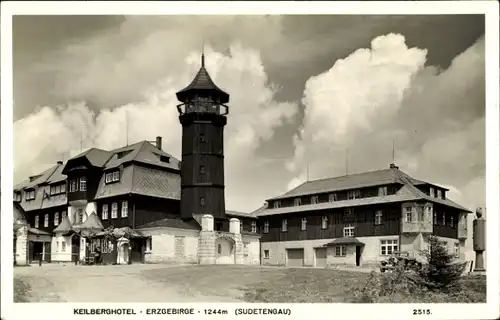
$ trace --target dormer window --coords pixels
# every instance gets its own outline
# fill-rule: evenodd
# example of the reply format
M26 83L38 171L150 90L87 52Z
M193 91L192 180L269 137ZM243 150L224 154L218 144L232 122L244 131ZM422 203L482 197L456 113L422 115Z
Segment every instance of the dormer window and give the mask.
M120 173L117 169L117 171L109 172L105 174L105 183L109 183L118 182L120 179Z
M348 200L357 199L361 197L361 193L360 190L351 190L347 192L347 196Z
M170 163L170 157L161 155L160 158L160 160L161 162Z
M337 194L335 193L331 193L333 194L329 194L329 202L332 202L337 201Z
M35 198L35 190L31 189L32 190L26 190L25 193L26 196L25 197L27 201L34 200Z
M432 187L431 186L429 190L431 190L429 192L431 197L435 197L434 192L434 188Z
M15 192L14 193L14 201L19 202L23 199L22 198L21 192L17 192L19 191Z
M294 200L294 205L296 206L300 206L301 204L301 198L297 198L295 199Z
M385 186L381 187L379 187L378 190L378 195L379 197L384 196L388 195L387 194L387 187Z
M279 208L281 207L281 203L278 199L278 201L274 201L273 206L275 209Z
M319 198L316 194L316 196L312 196L311 199L311 203L314 204L320 203L319 202Z

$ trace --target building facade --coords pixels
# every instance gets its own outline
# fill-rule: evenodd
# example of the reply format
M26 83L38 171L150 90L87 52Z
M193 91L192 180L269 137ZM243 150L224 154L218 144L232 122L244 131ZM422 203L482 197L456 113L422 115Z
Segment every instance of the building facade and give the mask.
M328 179L309 181L282 195L268 200L266 205L255 212L261 226L261 255L263 264L271 265L327 267L332 266L363 266L375 264L395 253L402 253L419 258L421 251L428 250L428 236L433 235L440 237L457 256L464 260L464 249L467 236L467 216L470 211L446 198L447 189L439 186L412 178L392 164L389 169L363 173Z
M227 121L229 95L214 84L205 68L202 55L202 66L191 84L177 93L179 117L183 130L182 141L182 162L162 150L162 140L159 136L154 143L144 141L110 151L92 148L73 157L65 163L59 162L53 167L40 174L31 177L14 188L14 203L25 218L25 234L16 231L16 263L27 263L42 260L46 262L73 262L84 261L98 246L109 263L156 262L180 262L210 264L259 264L259 235L256 217L250 214L225 210L224 180L223 129ZM19 256L22 249L27 252L26 259Z

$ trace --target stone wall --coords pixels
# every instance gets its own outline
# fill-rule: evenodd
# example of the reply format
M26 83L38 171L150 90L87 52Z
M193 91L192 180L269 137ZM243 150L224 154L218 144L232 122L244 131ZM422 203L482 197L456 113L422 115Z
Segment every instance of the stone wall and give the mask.
M27 226L24 226L17 230L16 235L16 241L14 244L16 247L16 255L15 260L17 265L26 265L29 263L28 254L29 254L28 249L29 251L28 244L28 230Z
M260 265L260 236L242 235L243 251L243 264L254 265Z
M151 240L148 240L148 244L145 253L145 261L149 263L198 263L198 243L199 231L195 230L168 228L148 228L139 230L145 235L151 237ZM181 256L179 250L179 241L177 241L178 248L176 249L176 237L182 237L184 256ZM149 242L149 241L151 241L151 247Z

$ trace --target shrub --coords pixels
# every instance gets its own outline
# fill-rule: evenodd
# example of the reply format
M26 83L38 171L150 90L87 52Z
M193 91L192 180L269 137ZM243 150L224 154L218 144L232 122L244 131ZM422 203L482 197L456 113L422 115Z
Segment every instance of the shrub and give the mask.
M431 290L448 291L459 284L458 282L464 271L466 264L465 262L457 262L454 254L450 253L445 245L435 236L429 236L429 242L430 250L423 253L426 258L426 263L423 264L422 268L417 271L421 284Z

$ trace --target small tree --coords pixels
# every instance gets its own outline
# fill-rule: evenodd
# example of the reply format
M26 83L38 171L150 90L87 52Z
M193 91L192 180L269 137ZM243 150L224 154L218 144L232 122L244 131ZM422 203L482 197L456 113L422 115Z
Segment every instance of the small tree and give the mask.
M423 285L430 289L444 291L448 290L458 283L458 281L465 269L465 263L457 261L455 255L449 252L446 246L435 236L430 236L428 240L430 248L429 252L424 252L424 256L426 256L427 260L423 265L422 269L418 270L418 274L421 279Z

